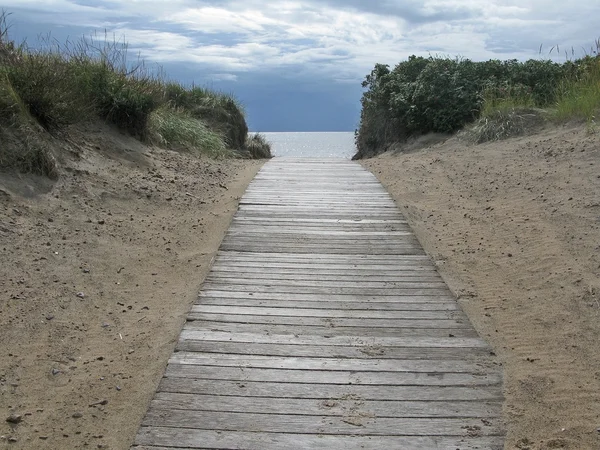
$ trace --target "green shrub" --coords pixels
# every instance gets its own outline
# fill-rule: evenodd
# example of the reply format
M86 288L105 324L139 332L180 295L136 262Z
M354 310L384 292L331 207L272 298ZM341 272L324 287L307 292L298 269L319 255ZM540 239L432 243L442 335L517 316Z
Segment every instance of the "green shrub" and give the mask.
M390 70L388 66L377 64L374 69L365 79L362 86L366 89L361 100L362 108L359 128L356 133L357 153L355 159L372 156L385 151L391 144L403 142L412 137L430 133L452 133L477 119L486 107L490 114L497 108L503 111L491 121L503 120L513 116L519 122L520 113L506 115L507 107L528 108L546 107L556 101L558 82L571 74L581 72L580 61L570 62L561 65L552 61L530 60L522 63L517 60L474 62L467 59L434 57L424 58L413 55Z
M0 120L10 125L14 125L18 124L19 118L23 112L22 110L23 106L18 95L13 88L6 72L3 68L0 68Z
M505 139L530 133L533 130L541 127L545 122L545 115L543 110L532 108L528 108L513 106L507 106L495 109L492 109L466 128L464 134L469 141L479 144L490 141L496 141Z
M581 61L581 70L573 77L567 78L558 84L557 91L557 99L555 117L561 120L566 120L574 118L586 119L589 123L593 121L600 111L600 56L588 57Z
M410 72L413 62L417 67L416 73L421 71L423 64L427 63L424 58L418 58L413 56L404 64L410 68L405 72L397 72L394 76L404 76L408 79L401 85L405 89L399 92L391 92L390 87L397 85L389 80L392 76L387 65L377 64L363 82L362 87L366 89L361 99L361 106L360 128L355 134L357 153L352 159L358 159L373 156L391 143L403 140L407 137L406 127L391 109L390 102L393 96L398 104L412 95L412 90Z
M9 84L29 113L34 118L46 129L51 131L59 129L76 122L85 117L89 117L92 110L89 105L88 99L83 96L73 79L72 65L58 55L39 52L24 52L22 56L14 63L4 67L4 72Z
M257 132L256 134L248 136L245 143L245 150L250 158L255 159L265 159L272 158L271 148L271 144L267 140L265 136Z
M54 179L58 177L58 172L56 160L47 141L39 136L39 132L25 125L8 129L0 128L0 169L16 169L23 173L31 173L48 177Z
M133 135L146 140L147 124L151 113L161 106L162 89L159 83L151 79L142 77L137 78L114 72L110 72L106 78L104 88L95 93L95 101L100 115L110 122L128 131Z
M234 149L243 149L248 132L247 124L245 119L243 107L230 95L212 91L198 87L193 87L187 90L171 83L166 86L166 97L171 104L178 108L183 108L193 116L201 120L209 126L222 134L228 147Z
M211 130L201 121L193 117L188 113L182 110L176 110L169 107L163 107L151 113L148 123L148 127L149 137L152 142L173 149L184 149L190 151L198 152L213 157L222 157L229 156L230 154L221 135Z

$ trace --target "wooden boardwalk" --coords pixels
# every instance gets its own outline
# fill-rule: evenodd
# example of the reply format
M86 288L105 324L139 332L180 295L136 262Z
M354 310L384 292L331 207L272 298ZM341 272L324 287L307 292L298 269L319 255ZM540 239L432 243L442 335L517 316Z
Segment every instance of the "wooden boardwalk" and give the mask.
M281 159L270 160L250 185L188 319L168 367L135 440L134 449L345 449L397 450L424 449L499 449L503 447L501 369L494 363L488 346L475 332L386 191L371 173L347 159Z

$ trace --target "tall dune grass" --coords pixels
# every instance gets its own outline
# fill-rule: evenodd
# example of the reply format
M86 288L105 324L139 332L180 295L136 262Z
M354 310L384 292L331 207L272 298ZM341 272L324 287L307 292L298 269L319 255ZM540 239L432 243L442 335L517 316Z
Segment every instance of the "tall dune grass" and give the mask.
M26 136L28 129L39 129L56 136L73 124L88 120L104 120L145 141L175 149L183 149L218 157L232 155L237 151L244 155L248 130L243 109L238 101L231 95L193 86L187 87L169 80L158 70L149 70L142 60L128 61L128 44L106 36L84 37L78 40L59 43L49 38L41 39L35 47L29 47L26 42L18 44L10 39L6 13L2 12L0 18L0 128L4 127L3 135L7 135L9 126L13 135ZM7 151L5 145L0 147L0 167L16 166L27 169L29 165L20 163L26 156ZM32 170L42 173L46 169Z
M567 79L560 83L557 88L556 117L561 120L566 120L574 118L579 118L591 121L596 117L600 111L600 56L586 58L584 64L585 66L581 74L570 79ZM600 51L600 39L597 44Z

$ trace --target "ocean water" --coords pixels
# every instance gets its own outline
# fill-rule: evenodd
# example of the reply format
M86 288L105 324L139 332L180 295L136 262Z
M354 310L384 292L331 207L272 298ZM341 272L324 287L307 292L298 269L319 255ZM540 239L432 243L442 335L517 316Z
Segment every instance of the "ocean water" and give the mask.
M356 151L353 132L266 132L261 134L265 135L267 139L272 145L272 153L277 157L329 157L346 158L350 159Z

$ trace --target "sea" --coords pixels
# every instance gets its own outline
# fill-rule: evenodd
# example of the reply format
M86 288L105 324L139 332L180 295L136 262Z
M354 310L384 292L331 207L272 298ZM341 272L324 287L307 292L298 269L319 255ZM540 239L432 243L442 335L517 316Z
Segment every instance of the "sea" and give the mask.
M272 152L275 157L304 157L308 158L313 157L323 158L327 157L338 158L345 158L350 159L356 151L354 140L354 132L264 132L263 134L272 145Z

